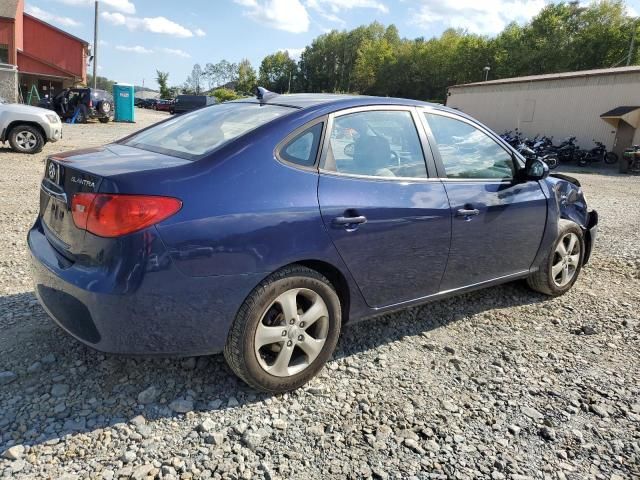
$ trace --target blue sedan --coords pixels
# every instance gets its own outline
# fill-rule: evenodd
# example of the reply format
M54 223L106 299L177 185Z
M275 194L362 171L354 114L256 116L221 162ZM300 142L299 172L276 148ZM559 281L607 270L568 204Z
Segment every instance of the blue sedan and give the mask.
M588 209L578 180L550 172L542 160L524 160L493 132L469 116L443 106L401 99L319 94L277 95L260 88L256 97L210 106L157 124L104 147L53 155L47 159L41 187L39 216L28 235L36 293L43 307L62 328L82 342L101 351L126 354L205 355L222 351L234 372L254 388L277 393L298 387L314 376L331 356L343 325L378 314L517 279L526 279L533 290L559 296L573 286L594 245L598 214Z

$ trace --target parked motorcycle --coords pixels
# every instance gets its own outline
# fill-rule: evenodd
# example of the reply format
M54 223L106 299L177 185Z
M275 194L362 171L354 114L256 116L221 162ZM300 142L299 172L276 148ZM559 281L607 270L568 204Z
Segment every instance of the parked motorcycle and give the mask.
M607 164L615 164L618 160L618 156L613 152L609 152L604 144L600 142L593 140L596 146L587 152L579 158L578 163L581 166L585 166L591 163L604 161Z

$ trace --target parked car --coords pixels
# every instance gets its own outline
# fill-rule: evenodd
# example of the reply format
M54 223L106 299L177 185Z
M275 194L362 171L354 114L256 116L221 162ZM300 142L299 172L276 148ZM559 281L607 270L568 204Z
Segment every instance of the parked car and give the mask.
M62 138L62 124L57 114L42 108L19 104L9 104L0 102L0 141L3 143L7 141L15 152L32 154L40 152L47 142L56 142Z
M107 146L53 155L46 162L38 216L28 236L37 295L49 315L70 334L97 350L126 354L204 355L222 351L234 372L254 388L277 393L299 387L313 377L331 356L343 325L386 312L517 279L526 279L532 289L554 297L569 291L591 255L599 216L588 208L578 180L551 173L543 160L523 158L487 127L463 113L438 105L402 99L316 94L278 95L261 90L256 99L244 99L207 107L160 123Z
M166 112L174 113L174 102L175 101L171 100L159 99L155 104L153 108L154 110L163 111L168 111Z
M113 119L114 111L114 104L112 95L106 91L98 89L81 87L77 88L71 88L63 90L52 98L45 98L41 100L39 106L45 108L55 111L63 120L67 119L74 118L76 123L86 123L88 119L97 119L102 123L106 123Z
M206 106L211 105L216 103L217 101L215 97L200 95L178 95L175 100L174 105L174 114L180 114L185 113Z
M142 108L153 109L158 100L159 99L151 98L142 99L140 105Z

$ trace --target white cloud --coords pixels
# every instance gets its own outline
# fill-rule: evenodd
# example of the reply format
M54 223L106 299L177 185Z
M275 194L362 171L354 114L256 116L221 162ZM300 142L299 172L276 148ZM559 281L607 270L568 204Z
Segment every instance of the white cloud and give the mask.
M281 48L283 49L279 49L279 51L286 52L288 52L289 56L293 59L298 59L301 55L305 49L306 48Z
M302 33L308 31L309 27L309 16L307 10L299 0L233 0L238 4L245 7L244 14L255 21L270 27L293 33Z
M138 45L134 46L130 46L118 45L115 48L120 51L137 53L140 54L149 54L153 53L153 50L145 48L145 47Z
M26 13L57 26L70 27L75 27L80 26L80 23L73 19L69 17L61 16L51 13L40 8L36 6L26 5L25 8Z
M198 28L193 31L193 32L196 36L201 37L202 37L206 36L206 32L200 28Z
M411 23L425 27L429 27L434 24L441 26L465 29L473 33L484 34L495 34L499 32L511 21L522 22L528 20L539 12L545 5L545 0L486 0L482 2L475 0L460 0L453 2L446 0L430 0L427 2L423 2L413 16Z
M388 7L381 2L374 0L307 0L306 4L308 7L320 12L325 11L328 9L335 14L339 13L345 10L349 10L359 8L364 8L377 10L382 13L388 13L389 11Z
M133 14L136 12L135 5L129 0L100 0L101 6L104 5L114 10L129 14ZM95 0L56 0L62 3L69 5L78 6L94 6Z
M126 16L117 12L103 12L101 15L106 21L114 25L121 26L126 26L130 31L141 30L160 34L164 34L172 36L186 38L194 36L194 32L179 24L162 16L154 17L140 17Z
M178 49L167 48L163 48L162 51L167 54L181 57L186 58L191 58L190 54L182 50Z

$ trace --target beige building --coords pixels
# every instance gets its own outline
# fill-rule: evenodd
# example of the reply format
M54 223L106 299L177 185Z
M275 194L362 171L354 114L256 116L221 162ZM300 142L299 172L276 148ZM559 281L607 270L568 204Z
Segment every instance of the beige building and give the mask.
M600 141L620 155L625 149L634 144L640 144L640 71L640 66L624 67L511 78L453 86L448 89L447 106L456 108L475 117L499 133L518 128L529 138L539 134L554 136L554 144L569 136L576 136L578 145L584 148L592 148L594 139Z

